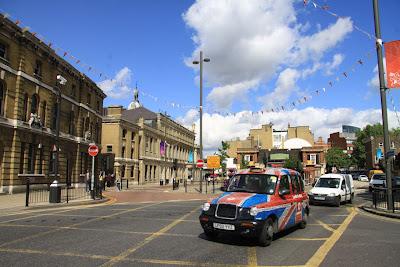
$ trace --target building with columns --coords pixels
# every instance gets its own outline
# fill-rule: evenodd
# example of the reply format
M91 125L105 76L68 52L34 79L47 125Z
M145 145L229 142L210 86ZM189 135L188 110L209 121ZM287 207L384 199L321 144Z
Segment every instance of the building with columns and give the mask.
M10 193L25 190L25 183L28 176L35 176L34 182L51 183L55 178L56 124L58 119L60 127L59 147L59 182L70 183L78 182L87 169L90 169L91 162L87 153L89 143L99 143L101 139L102 113L103 100L106 96L94 82L76 69L62 57L57 55L50 45L46 45L33 34L19 27L11 21L1 16L0 21L0 191ZM62 75L67 81L65 85L57 84L57 75ZM57 101L59 91L61 95L60 105ZM57 109L61 111L57 119Z
M184 179L192 174L192 164L188 163L189 154L197 150L194 143L195 137L195 133L176 122L164 114L152 112L141 105L138 99L138 92L136 88L134 99L127 109L120 106L111 106L105 109L105 115L103 119L102 148L102 153L115 153L114 170L116 177L127 179L133 184L157 183L161 180L167 182L174 178L179 179ZM196 161L197 151L193 157Z

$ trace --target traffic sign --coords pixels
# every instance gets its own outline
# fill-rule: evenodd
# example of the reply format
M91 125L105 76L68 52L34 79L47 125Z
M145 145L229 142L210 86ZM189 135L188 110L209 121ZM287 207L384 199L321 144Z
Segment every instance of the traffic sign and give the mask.
M99 151L97 146L95 145L90 145L88 149L88 152L90 156L95 157L98 153Z
M207 167L211 169L216 169L220 168L220 156L216 155L211 155L213 156L208 156L207 159Z
M202 168L204 165L204 163L202 159L198 159L196 165L197 168Z

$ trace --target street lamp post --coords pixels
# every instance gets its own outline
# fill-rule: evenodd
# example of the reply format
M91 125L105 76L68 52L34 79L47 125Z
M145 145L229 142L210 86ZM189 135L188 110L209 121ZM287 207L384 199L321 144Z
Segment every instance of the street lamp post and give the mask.
M54 167L55 175L55 180L57 180L59 169L59 144L60 124L60 118L61 100L62 96L61 91L61 87L60 89L59 85L65 85L67 81L63 76L59 75L57 75L57 81L56 85L57 93L57 100L56 121L56 128L55 149L55 169Z
M377 40L376 46L378 62L378 68L380 87L381 106L384 135L384 144L385 156L384 154L385 163L387 191L387 206L388 210L393 210L392 180L392 167L391 160L387 154L390 149L390 145L388 125L388 120L386 98L386 88L385 83L383 62L382 49L382 42L380 28L379 9L378 4L378 0L373 0L374 21L375 29L375 33Z
M203 94L202 89L203 83L202 79L203 73L203 62L210 62L210 59L208 58L204 58L203 60L203 53L204 52L200 51L200 61L193 61L193 64L199 64L200 66L200 104L199 108L200 116L200 158L203 159L203 153L202 134L202 124L203 106ZM202 173L202 169L200 169L200 193L202 193Z

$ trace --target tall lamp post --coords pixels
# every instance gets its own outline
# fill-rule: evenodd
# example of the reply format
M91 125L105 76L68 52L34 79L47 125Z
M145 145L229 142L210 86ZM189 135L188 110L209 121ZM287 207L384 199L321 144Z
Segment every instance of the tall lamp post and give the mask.
M378 62L378 67L380 87L381 106L382 112L382 116L384 135L384 144L385 156L384 154L385 164L386 179L387 189L387 210L393 210L392 179L392 168L391 159L387 156L390 149L390 145L388 125L388 120L386 98L386 88L385 83L383 62L382 51L382 42L380 28L379 9L378 4L378 0L373 0L374 21L375 29L375 33L377 40L376 47Z
M203 62L210 62L210 59L208 58L204 58L203 60L203 53L204 52L200 51L200 60L198 61L193 61L193 64L199 64L200 66L200 104L199 108L200 116L200 158L203 159L203 153L202 134L202 124L203 106L203 100L202 102L203 96L202 88L203 84L202 78L203 74ZM200 193L202 193L202 179L203 181L202 169L200 169Z
M59 75L57 75L57 81L56 85L57 93L57 98L56 127L55 151L55 169L54 167L55 173L55 180L57 180L57 178L59 170L59 145L60 125L60 116L61 102L61 98L62 94L61 93L61 89L59 85L63 86L65 85L67 81L63 76Z

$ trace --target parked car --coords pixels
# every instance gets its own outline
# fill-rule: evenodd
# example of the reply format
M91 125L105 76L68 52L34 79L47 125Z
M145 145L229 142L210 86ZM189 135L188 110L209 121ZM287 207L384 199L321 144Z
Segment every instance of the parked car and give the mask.
M369 191L372 192L373 188L386 188L386 175L384 174L374 174L369 184ZM400 176L394 176L392 179L392 188L399 189L400 187Z
M336 206L340 206L341 202L346 201L352 203L354 196L354 186L352 176L348 174L335 174L325 174L320 177L317 181L313 188L308 193L310 204L319 203L324 203L333 204Z
M381 187L381 188L385 187L386 181L385 183L386 177L387 176L383 173L379 173L377 174L373 174L371 179L369 183L369 192L372 192L372 189L375 188Z
M232 177L226 192L214 199L203 204L199 220L206 236L210 238L216 238L219 233L232 234L253 237L257 239L261 246L268 246L272 241L274 234L285 229L298 225L302 228L306 227L310 210L308 201L308 197L304 189L304 182L300 174L293 170L285 169L270 168L266 169L250 169L239 173Z
M359 181L363 181L368 182L369 180L368 181L368 176L364 175L359 175L358 179Z

